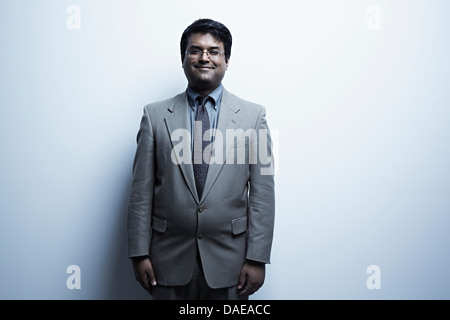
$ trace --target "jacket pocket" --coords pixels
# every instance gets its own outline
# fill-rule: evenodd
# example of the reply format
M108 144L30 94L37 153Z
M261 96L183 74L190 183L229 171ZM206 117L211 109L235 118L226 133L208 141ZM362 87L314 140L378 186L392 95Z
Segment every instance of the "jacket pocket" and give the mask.
M246 231L247 231L247 216L241 216L243 217L236 218L231 221L232 233L234 235L238 235Z
M166 231L167 227L167 220L165 219L160 218L156 216L152 216L152 229L158 232L160 232L162 233Z

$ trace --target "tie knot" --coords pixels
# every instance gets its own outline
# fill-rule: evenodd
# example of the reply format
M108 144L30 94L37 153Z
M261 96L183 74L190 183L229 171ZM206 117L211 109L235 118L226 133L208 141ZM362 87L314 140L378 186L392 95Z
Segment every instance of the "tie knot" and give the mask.
M210 97L207 95L201 95L197 97L197 100L200 106L204 106L207 101Z

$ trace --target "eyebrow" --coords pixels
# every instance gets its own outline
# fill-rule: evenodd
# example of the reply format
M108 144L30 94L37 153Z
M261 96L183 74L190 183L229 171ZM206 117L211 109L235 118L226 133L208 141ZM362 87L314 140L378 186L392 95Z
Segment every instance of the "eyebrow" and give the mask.
M189 49L198 49L202 50L203 48L201 46L195 45L191 45ZM217 49L222 50L219 46L212 46L206 49L210 50L213 49Z

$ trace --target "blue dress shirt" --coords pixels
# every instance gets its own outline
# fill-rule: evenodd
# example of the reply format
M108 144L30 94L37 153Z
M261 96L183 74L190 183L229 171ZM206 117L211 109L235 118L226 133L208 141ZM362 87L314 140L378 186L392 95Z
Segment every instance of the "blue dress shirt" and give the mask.
M217 125L220 107L223 91L223 86L221 83L216 89L208 95L213 99L208 99L205 106L207 110L209 116L211 132L212 135L211 140L212 143L214 137L214 133L217 128ZM188 86L187 91L189 106L188 110L191 122L191 146L193 149L193 131L198 105L197 97L201 95L192 89Z

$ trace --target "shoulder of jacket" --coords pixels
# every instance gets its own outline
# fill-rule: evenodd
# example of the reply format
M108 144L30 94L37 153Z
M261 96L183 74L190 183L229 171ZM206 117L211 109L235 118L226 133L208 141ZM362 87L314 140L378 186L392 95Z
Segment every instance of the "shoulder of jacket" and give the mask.
M177 95L170 98L150 103L144 106L144 110L145 109L150 113L163 111L167 110L167 108L171 107L181 98L187 94L183 92Z
M260 110L265 108L263 105L247 100L236 95L226 90L226 94L228 99L230 103L243 108L254 109L252 110L258 109Z

